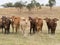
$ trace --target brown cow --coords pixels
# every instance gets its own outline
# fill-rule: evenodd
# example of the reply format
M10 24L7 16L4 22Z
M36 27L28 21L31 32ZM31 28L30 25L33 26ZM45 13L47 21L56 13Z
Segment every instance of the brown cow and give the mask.
M40 31L42 31L43 24L43 20L42 19L37 17L36 20L36 25L38 33Z
M51 34L55 34L55 32L57 24L58 19L56 18L52 19L48 18L43 19L46 20L47 25L48 29L48 33L50 33L51 30Z
M11 17L12 21L11 19L12 23L13 32L15 27L16 33L19 28L20 24L20 17L14 16Z

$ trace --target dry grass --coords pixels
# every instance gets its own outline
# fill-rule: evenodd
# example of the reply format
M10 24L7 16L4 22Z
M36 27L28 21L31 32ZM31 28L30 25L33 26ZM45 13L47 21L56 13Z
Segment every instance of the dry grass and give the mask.
M43 32L41 33L41 32L37 33L33 35L28 34L28 36L27 37L25 37L22 35L21 31L18 32L17 34L14 33L13 34L12 33L7 35L7 34L2 34L2 33L0 33L0 45L60 45L60 21L57 22L59 24L57 25L56 34L55 35L51 35L47 33L47 27L45 21L44 21L44 25L43 25ZM30 13L26 9L22 10L21 14L16 8L3 8L3 9L0 9L0 16L2 16L2 15L12 16L12 15L15 15L15 16L24 16L24 17L28 17L28 16L38 16L42 18L45 18L45 17L50 17L50 18L53 18L56 17L57 18L60 19L60 7L53 7L52 11L49 9L49 7L42 7L42 9L39 9L38 11L32 11L32 13ZM12 30L12 29L11 29ZM29 31L29 30L28 31ZM29 33L29 32L28 32Z
M26 16L24 17L29 16L34 16L47 17L54 17L52 16L59 18L60 18L60 7L53 7L52 11L48 8L50 7L42 7L42 9L38 9L38 12L37 10L33 11L33 9L31 13L28 13L30 12L26 10L28 9L22 9L22 11L20 12L15 8L4 8L0 9L0 15L8 15L9 16L13 15L22 16Z

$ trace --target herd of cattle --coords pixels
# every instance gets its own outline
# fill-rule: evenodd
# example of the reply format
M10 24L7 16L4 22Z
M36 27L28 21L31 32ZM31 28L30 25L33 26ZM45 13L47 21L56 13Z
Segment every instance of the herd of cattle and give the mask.
M48 33L55 34L56 27L57 25L57 21L59 21L59 19L55 18L52 19L47 17L44 19L37 17L29 17L27 18L15 16L8 17L6 16L2 16L0 19L0 28L2 28L2 34L4 32L6 34L10 33L10 28L11 26L13 31L16 30L16 34L19 29L20 28L23 32L24 34L25 32L25 31L29 26L30 32L31 35L32 33L33 30L33 34L40 31L42 32L43 22L43 20L45 20L47 25L48 31Z

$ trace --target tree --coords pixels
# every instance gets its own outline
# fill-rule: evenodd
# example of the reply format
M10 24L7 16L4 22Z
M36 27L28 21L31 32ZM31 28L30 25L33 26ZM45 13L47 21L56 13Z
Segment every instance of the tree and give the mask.
M52 8L56 3L56 1L54 0L49 0L49 5L51 10Z
M35 10L39 8L40 10L41 8L41 6L39 2L36 2L36 0L32 0L31 3L27 4L26 8L30 11L33 10L37 11Z
M39 2L37 2L36 5L37 8L41 9L41 6Z
M31 3L29 5L28 3L26 7L30 12L31 10L31 9L35 6Z
M16 2L14 5L14 7L19 8L21 9L23 6L24 5L19 2Z
M32 0L31 3L27 4L26 8L30 11L31 11L31 9L35 7L35 5L36 1L34 0Z
M21 9L25 6L23 2L21 1L18 2L17 1L14 5L14 7L15 7L19 10L20 10L21 13Z
M38 8L42 9L41 8L41 7L40 3L35 0L32 0L31 2L34 6L34 8L37 8L33 10L39 9Z
M6 3L2 5L2 6L6 8L9 7L13 7L13 4L9 2L10 3Z
M41 10L41 6L39 2L36 2L36 10L37 12L40 8Z
M41 6L44 6L44 4L41 4Z
M35 6L36 6L36 0L32 0L31 3L32 4Z
M49 6L49 4L44 5L47 6Z

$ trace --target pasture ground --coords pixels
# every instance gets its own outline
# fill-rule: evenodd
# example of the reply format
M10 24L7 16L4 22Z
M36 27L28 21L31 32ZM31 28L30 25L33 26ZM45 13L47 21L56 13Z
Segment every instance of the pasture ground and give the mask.
M54 18L55 17L59 19L59 21L57 23L58 23L57 28L56 28L56 34L55 35L52 35L47 33L47 27L45 21L44 21L43 30L42 33L40 32L33 35L28 34L27 37L25 37L22 35L21 31L18 31L17 35L16 33L10 33L10 34L2 34L0 30L0 45L60 45L60 7L53 7L52 11L49 9L49 7L42 7L42 9L39 9L38 11L34 11L34 12L33 11L30 13L26 9L22 10L21 14L20 12L18 12L18 10L16 8L2 8L2 9L0 9L0 16L2 16L2 15L6 15L6 16L12 16L12 15L15 15L15 16L21 16L21 17L24 16L24 17L28 17L28 16L38 16L42 18L45 18L46 17ZM29 33L29 30L28 30L28 33ZM0 29L1 30L1 29ZM11 30L12 30L12 29Z

